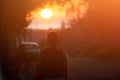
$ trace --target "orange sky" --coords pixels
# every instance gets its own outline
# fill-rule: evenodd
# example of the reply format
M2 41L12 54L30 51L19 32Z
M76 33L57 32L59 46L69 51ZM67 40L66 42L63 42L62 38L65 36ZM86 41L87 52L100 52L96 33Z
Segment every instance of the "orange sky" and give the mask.
M68 17L67 19L66 16L66 10L70 7L72 6L68 3L67 3L62 10L61 10L60 6L56 5L52 6L54 5L46 5L45 8L47 8L51 10L52 10L53 14L53 16L49 19L43 19L45 18L41 17L40 12L41 14L41 8L33 9L35 10L31 11L32 12L28 14L31 16L27 16L27 19L31 21L29 25L28 24L28 28L33 29L42 29L46 30L51 29L60 29L61 27L61 21L64 20L67 22ZM86 13L87 7L87 6L83 4L80 6L77 5L80 5L76 2L80 1L80 0L71 0L73 1L73 5L74 5L76 9L79 7L81 14L80 16L82 17ZM76 15L77 11L74 11L75 14L71 15L69 15L69 19L71 17L72 18L74 16L79 17L77 16ZM82 1L83 1L85 0L81 0Z
M43 18L40 14L41 14L41 9L39 9L39 8L33 11L32 11L31 15L32 13L32 20L28 27L28 28L37 29L44 29L44 30L52 28L53 29L61 28L60 27L62 18L64 17L64 13L58 9L53 8L51 7L47 7L47 9L50 9L52 11L53 15L51 18L47 19Z

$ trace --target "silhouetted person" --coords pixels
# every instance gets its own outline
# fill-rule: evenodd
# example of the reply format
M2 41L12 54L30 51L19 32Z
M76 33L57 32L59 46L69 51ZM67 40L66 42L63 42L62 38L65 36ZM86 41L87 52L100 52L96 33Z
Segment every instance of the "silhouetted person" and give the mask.
M63 51L58 48L59 38L57 33L55 32L50 32L47 37L47 41L49 45L49 48L45 49L46 50L41 51L38 59L36 71L35 80L67 80L68 71L67 70L67 61L66 56L63 52Z

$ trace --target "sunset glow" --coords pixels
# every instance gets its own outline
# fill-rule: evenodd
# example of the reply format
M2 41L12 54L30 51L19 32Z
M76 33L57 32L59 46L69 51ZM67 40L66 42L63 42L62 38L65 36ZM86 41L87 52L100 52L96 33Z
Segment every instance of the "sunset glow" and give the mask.
M30 22L28 26L28 29L40 29L44 30L53 29L61 29L61 22L64 21L65 23L65 27L69 28L68 27L69 25L69 21L73 19L75 20L80 19L81 19L86 15L88 8L88 3L83 0L70 0L72 1L72 5L71 2L67 2L64 6L61 6L57 4L45 4L43 8L39 8L39 7L33 10L29 13L27 14L26 19L27 22ZM74 6L74 9L71 7Z
M41 14L41 16L45 19L50 19L53 15L53 13L51 9L46 9L48 8L44 9L43 9L40 14Z
M30 12L31 13L27 15L26 20L29 22L31 23L28 25L28 29L40 29L44 30L53 29L60 29L61 27L61 20L65 18L65 14L62 10L61 12L59 8L56 4L56 6L53 7L53 6L46 7L42 9L40 8L34 10Z

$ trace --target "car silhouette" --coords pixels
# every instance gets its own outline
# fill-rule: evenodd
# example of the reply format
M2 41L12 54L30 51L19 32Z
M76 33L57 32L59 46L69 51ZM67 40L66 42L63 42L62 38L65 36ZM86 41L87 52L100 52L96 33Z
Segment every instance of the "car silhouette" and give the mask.
M25 80L23 79L28 80L33 80L35 71L35 67L38 56L40 52L40 50L39 45L35 42L23 42L19 45L18 52L18 57L19 59L17 60L20 60L20 63L18 75L21 80Z

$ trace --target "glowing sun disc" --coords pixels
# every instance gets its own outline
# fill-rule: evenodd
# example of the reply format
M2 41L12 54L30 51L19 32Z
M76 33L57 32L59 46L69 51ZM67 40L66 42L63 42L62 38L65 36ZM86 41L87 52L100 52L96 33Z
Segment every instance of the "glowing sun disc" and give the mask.
M50 19L53 15L53 13L51 9L43 9L41 12L41 17L45 19Z

